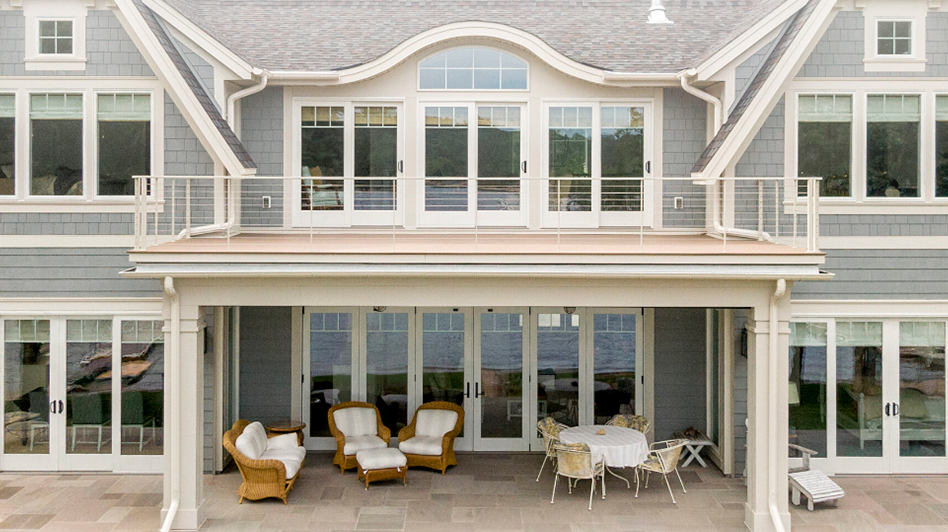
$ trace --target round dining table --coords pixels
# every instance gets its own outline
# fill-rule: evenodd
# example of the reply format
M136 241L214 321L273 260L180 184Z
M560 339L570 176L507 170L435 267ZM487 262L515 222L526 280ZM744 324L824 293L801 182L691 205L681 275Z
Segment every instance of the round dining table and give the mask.
M624 427L604 425L589 425L583 426L571 427L560 432L559 439L564 444L584 443L589 447L595 462L601 457L608 472L626 482L627 487L631 487L628 479L614 473L610 468L634 468L643 463L649 455L649 445L647 439L643 433L637 430ZM606 434L597 434L603 430Z

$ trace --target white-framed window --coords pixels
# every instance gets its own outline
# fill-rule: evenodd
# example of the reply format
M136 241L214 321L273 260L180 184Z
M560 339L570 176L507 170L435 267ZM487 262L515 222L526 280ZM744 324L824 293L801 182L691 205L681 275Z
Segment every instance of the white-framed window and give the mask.
M301 100L294 103L294 116L299 134L293 146L301 180L293 192L297 206L294 211L294 225L348 226L353 225L389 225L400 222L401 210L401 190L396 178L403 172L402 104L397 101L323 101Z
M866 197L890 197L920 198L920 183L921 99L920 95L890 94L868 94L867 98L866 127Z
M57 70L76 71L85 69L86 57L86 18L88 9L82 0L55 1L49 0L40 0L36 2L25 3L23 7L24 16L26 20L25 35L25 70L30 71L41 70L46 71Z
M39 19L38 38L39 39L38 48L39 54L44 55L74 55L73 48L74 35L73 32L73 20L69 19Z
M926 19L928 11L925 2L907 2L894 9L892 4L877 3L866 5L863 12L865 18L864 43L864 67L866 72L924 72L926 65Z
M948 95L936 95L935 116L935 198L948 198Z
M93 87L102 83L91 81L50 84L62 88L50 90L19 89L13 93L0 93L0 204L17 212L36 212L53 203L68 211L126 212L133 208L134 175L154 175L163 162L163 139L155 133L164 126L160 115L156 116L155 108L161 105L161 95L153 90L154 81L119 82L117 90L99 90ZM70 85L79 85L77 89L64 89Z
M876 55L881 56L913 56L913 20L892 20L884 19L876 21Z
M485 47L470 46L450 49L438 53L419 61L419 90L528 90L528 66L527 62L506 51Z
M621 226L650 224L653 183L645 178L652 176L653 131L651 102L548 102L544 107L543 128L546 139L544 150L543 176L548 178L544 190L543 224L547 226Z
M797 176L802 177L821 177L820 190L820 197L850 197L852 193L853 101L852 94L800 94L797 101Z
M16 146L16 94L0 94L0 196L13 196L15 192Z

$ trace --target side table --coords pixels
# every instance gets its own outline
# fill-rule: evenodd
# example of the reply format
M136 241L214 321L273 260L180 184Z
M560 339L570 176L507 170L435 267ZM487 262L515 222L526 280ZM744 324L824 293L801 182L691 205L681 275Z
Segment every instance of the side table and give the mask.
M298 444L303 447L304 435L304 430L306 426L306 423L301 421L287 420L278 421L266 424L265 427L268 433L279 434L297 433L298 437Z
M697 461L702 467L706 469L707 465L700 455L704 447L714 444L702 431L679 431L672 434L674 438L686 440L688 442L685 446L687 453L687 457L680 467L687 467L693 461Z

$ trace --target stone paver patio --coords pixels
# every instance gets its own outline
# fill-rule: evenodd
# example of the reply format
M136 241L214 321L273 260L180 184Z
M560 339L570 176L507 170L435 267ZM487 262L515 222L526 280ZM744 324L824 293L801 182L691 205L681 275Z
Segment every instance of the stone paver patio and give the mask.
M636 499L620 480L607 476L607 499L594 498L592 511L587 511L588 484L583 481L571 497L561 482L554 505L549 504L553 479L548 467L539 483L534 481L543 455L529 454L506 455L459 454L459 464L445 475L421 469L411 469L407 488L393 481L377 483L366 492L352 471L343 476L331 464L331 453L311 453L286 507L279 500L237 503L236 489L241 479L236 471L204 478L208 520L202 529L214 531L300 530L321 531L349 530L450 531L558 531L737 532L745 530L742 523L745 488L740 480L724 478L716 469L691 466L682 472L688 493L676 489L677 505L673 505L663 484L655 482ZM0 473L0 530L34 530L80 532L158 530L161 501L161 476L149 475L67 474L26 474ZM792 508L793 532L948 532L948 476L880 477L836 477L848 494L837 507L818 505L816 512Z

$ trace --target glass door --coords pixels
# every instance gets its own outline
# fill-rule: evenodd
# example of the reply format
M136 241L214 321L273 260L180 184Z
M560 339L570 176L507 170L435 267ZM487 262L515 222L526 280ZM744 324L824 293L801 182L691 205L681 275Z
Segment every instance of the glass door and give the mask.
M336 448L336 443L329 430L328 411L333 405L360 397L356 386L361 379L352 379L353 375L358 375L358 366L361 335L358 331L359 313L358 308L338 308L321 307L304 309L303 372L304 377L302 409L303 418L307 424L305 446L310 449L332 450Z
M409 398L416 395L415 370L415 331L414 327L415 311L410 307L388 307L360 308L360 322L362 334L360 359L361 377L360 390L364 390L365 400L379 409L383 423L391 430L393 444L397 437L398 431L409 423Z
M61 460L60 469L111 470L111 455L113 451L113 385L113 319L66 319L65 402L65 457Z
M58 453L51 452L52 449L61 449L63 445L62 414L66 403L56 396L51 386L54 381L53 329L51 321L47 319L4 320L3 367L4 400L3 470L57 470Z
M588 394L587 372L585 365L581 363L581 352L584 348L582 324L582 317L575 307L531 308L533 335L533 368L531 379L535 385L531 386L532 435L531 450L542 450L542 442L535 428L538 421L547 417L569 426L576 426L582 423L588 423L587 416L579 400Z
M526 189L529 183L520 180L528 175L525 150L526 142L522 125L525 121L526 108L522 105L496 104L477 105L477 134L476 141L477 163L477 217L476 222L478 226L526 226Z
M473 409L469 410L473 423L474 449L488 451L524 451L529 449L529 436L535 423L530 414L528 389L525 369L529 350L529 314L526 308L492 308L480 307L474 309L474 364Z
M591 328L591 333L586 335L587 345L586 353L592 354L588 361L591 365L592 385L592 401L586 400L587 417L595 424L604 424L616 414L632 415L644 413L643 399L644 395L641 355L642 351L642 321L639 311L627 309L588 309L586 326Z
M471 335L473 316L470 308L418 308L416 343L418 350L416 365L419 376L412 380L420 383L413 401L409 406L412 413L422 404L435 401L449 402L463 407L466 413L471 413L470 400L473 396L469 363L472 357L472 340ZM465 415L465 425L455 441L455 448L461 450L471 450L470 430L471 416Z

